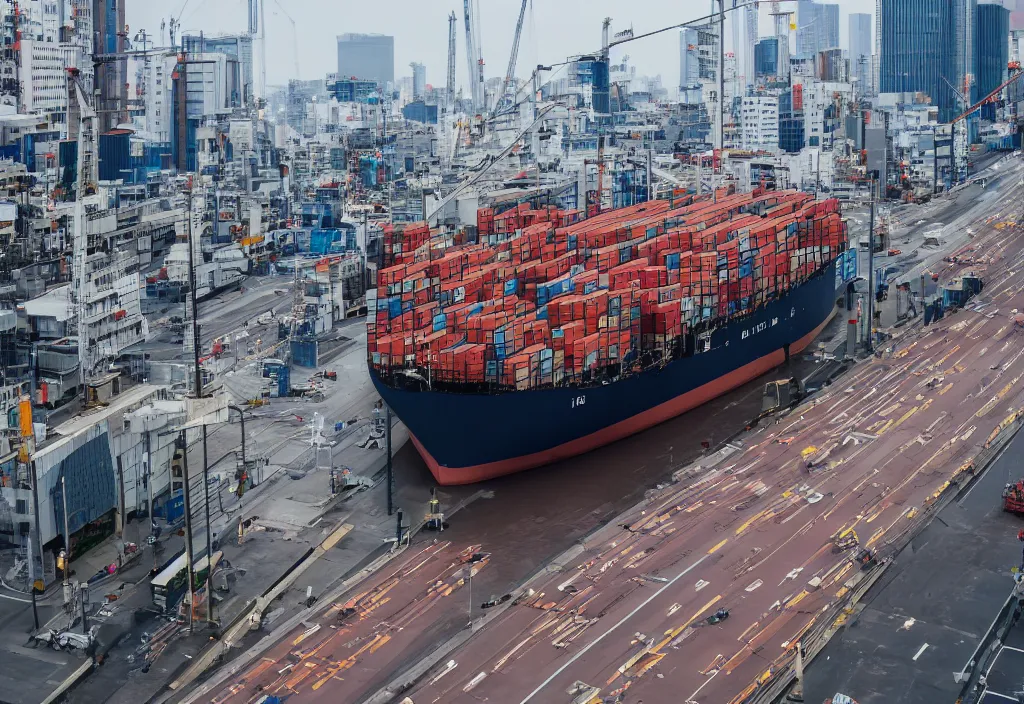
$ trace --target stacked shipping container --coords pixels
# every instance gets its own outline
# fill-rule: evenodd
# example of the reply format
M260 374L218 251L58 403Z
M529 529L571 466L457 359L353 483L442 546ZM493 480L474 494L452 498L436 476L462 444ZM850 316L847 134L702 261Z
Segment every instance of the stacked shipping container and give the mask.
M745 315L816 274L847 247L846 229L834 199L816 202L803 192L756 192L749 194L718 193L713 200L684 196L671 201L653 201L581 219L578 212L521 205L498 215L486 209L477 213L478 243L467 244L451 234L431 233L425 223L385 228L384 261L376 292L369 292L368 344L371 364L384 373L400 368L417 369L434 384L485 384L521 389L584 381L605 370L612 375L693 350L694 334Z

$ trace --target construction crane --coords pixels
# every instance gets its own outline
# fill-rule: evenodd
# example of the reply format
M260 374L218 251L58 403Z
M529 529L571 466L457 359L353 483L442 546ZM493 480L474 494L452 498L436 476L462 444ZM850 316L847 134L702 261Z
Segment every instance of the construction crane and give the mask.
M293 37L294 62L295 74L297 80L300 76L300 68L298 46L298 40L296 24L292 17L287 13L282 5L278 0L274 0L275 4L292 25ZM263 32L265 37L266 26L264 22Z
M966 134L961 142L963 149L957 149L956 125L980 109L986 104L995 100L1003 90L1021 78L1024 73L1019 62L1012 61L1008 64L1008 68L1011 73L1010 77L976 103L967 107L965 111L949 122L954 152L954 170L958 179L961 170L966 171L967 165L967 141Z
M513 42L509 62L504 81L502 97L496 103L491 116L508 111L515 101L516 92L515 87L515 73L521 37L528 0L523 0L514 34Z
M446 171L450 163L454 144L458 141L452 137L449 121L454 111L455 78L456 60L456 29L457 19L455 13L451 12L449 18L447 79L445 101L442 107L442 117L440 121L441 151L441 163L442 171Z
M467 47L467 59L471 91L472 107L475 112L482 113L486 108L486 97L484 93L484 64L480 42L478 23L479 10L474 4L474 0L464 0L464 17Z

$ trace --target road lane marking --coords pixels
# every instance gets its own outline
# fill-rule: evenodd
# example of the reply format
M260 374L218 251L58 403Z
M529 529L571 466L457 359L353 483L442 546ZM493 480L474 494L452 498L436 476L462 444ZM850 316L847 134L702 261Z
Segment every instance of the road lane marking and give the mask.
M680 579L697 567L707 559L707 554L682 571L607 630L596 638L574 655L551 675L540 684L519 703L526 704L542 691L557 677L581 657L605 638L627 622L641 610Z
M912 660L916 662L919 658L925 651L929 647L929 643L924 643L913 657Z
M725 545L728 541L728 539L724 539L707 551L707 555L712 555Z

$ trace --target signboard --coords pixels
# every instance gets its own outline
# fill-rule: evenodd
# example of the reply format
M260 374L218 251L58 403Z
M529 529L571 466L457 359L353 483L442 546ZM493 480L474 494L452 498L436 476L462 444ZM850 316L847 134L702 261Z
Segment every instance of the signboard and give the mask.
M235 149L241 152L250 151L253 147L253 130L252 123L247 120L239 120L230 122L230 139Z
M835 289L838 290L846 284L856 278L858 274L858 254L856 249L851 249L840 254L836 261L835 278Z

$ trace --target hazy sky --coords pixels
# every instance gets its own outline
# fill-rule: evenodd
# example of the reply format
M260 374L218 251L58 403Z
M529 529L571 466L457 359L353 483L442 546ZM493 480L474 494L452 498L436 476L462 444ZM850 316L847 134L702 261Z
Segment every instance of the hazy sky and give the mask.
M456 84L464 86L467 70L462 0L266 0L268 84L282 83L295 75L295 47L297 42L300 78L321 78L337 68L336 36L345 32L390 34L395 37L396 78L412 74L408 63L417 60L427 65L427 83L443 85L446 79L448 14L454 10L457 18ZM593 52L600 48L602 18L612 17L612 34L631 27L638 34L707 15L710 0L533 0L532 13L528 7L520 48L517 75L526 78L538 63L554 63L574 54ZM247 0L126 0L130 36L142 28L159 37L161 20L180 16L182 28L216 34L241 32L247 29ZM505 75L521 0L479 0L486 78ZM647 38L613 49L613 61L626 54L641 74L661 75L667 88L678 84L679 62L678 30ZM847 48L849 12L865 12L873 15L875 0L840 0L840 46ZM768 32L770 1L761 2L761 33ZM795 9L796 2L782 2L783 9ZM733 36L727 20L727 49ZM285 13L295 21L295 32Z

